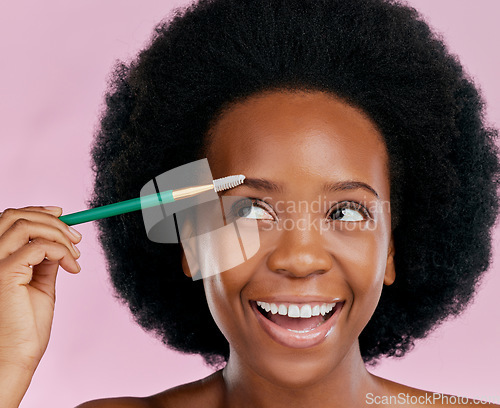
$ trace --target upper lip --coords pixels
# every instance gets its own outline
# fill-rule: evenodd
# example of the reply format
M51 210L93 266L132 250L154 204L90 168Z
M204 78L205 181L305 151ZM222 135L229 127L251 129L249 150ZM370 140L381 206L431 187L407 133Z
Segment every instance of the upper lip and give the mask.
M323 303L334 303L341 302L343 298L332 296L328 296L316 295L318 296L310 295L306 296L288 295L274 295L270 296L257 296L250 300L258 301L262 301L268 303L293 303L297 304L318 302Z

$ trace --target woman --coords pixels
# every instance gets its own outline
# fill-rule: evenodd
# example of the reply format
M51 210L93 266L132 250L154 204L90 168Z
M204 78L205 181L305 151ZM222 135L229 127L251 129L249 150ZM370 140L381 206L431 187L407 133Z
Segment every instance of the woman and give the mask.
M93 152L96 169L96 192L90 205L100 205L136 196L143 184L165 170L207 156L214 178L235 174L282 183L282 191L270 193L245 186L227 193L252 197L261 226L270 225L277 235L246 263L197 285L180 274L193 275L184 253L175 246L159 246L147 241L139 213L101 221L102 236L114 285L127 302L140 324L162 336L171 347L201 354L210 364L227 366L206 380L131 403L167 406L278 406L282 405L355 406L367 404L367 396L394 396L404 392L419 398L426 393L370 375L363 365L385 355L403 355L417 338L422 338L441 320L464 309L490 259L490 231L497 213L498 157L492 141L496 132L482 125L480 97L457 63L411 10L385 2L202 2L160 29L156 37L135 63L116 72L115 83ZM12 270L12 264L29 262L28 253L50 258L34 268L39 274L58 265L76 273L74 242L79 242L53 217L60 215L57 209L42 210L34 209L3 212L4 270ZM257 301L287 307L336 303L333 314L320 325L332 325L317 342L291 342L265 326L273 317L259 311ZM336 204L323 213L277 211L278 202L314 201L324 184L350 181L351 188L338 190L322 200ZM34 344L34 325L23 324L16 333L26 331L25 343L14 360L32 369L42 355L47 335ZM278 231L277 225L289 219L297 223L305 215L333 223L325 234L310 228ZM120 401L102 401L83 406L116 406ZM20 320L11 314L3 318L14 328ZM38 245L24 245L27 235ZM5 304L26 297L18 293Z

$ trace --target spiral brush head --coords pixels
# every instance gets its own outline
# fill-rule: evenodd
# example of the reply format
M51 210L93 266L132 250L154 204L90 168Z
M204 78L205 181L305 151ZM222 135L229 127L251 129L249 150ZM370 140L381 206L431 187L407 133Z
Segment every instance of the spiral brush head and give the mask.
M213 183L215 191L218 192L232 188L236 187L244 182L245 176L243 175L232 175L234 176L229 176L213 180Z

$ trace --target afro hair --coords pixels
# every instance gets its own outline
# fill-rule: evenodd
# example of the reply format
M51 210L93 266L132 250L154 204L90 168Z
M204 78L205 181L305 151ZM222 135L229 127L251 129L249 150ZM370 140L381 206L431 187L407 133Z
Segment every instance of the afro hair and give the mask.
M442 39L433 32L415 9L392 0L201 0L177 11L157 26L151 40L131 63L118 63L112 74L104 108L92 150L95 189L88 205L99 206L137 197L144 183L167 170L202 158L209 130L227 106L267 90L306 89L331 93L365 112L378 127L385 140L390 162L391 208L397 278L392 286L384 287L378 307L359 339L363 361L374 364L381 356L401 356L447 317L459 314L470 301L482 276L491 263L491 232L498 212L499 158L495 142L499 132L485 125L482 96L455 56L448 51ZM229 346L209 312L201 280L193 282L181 272L181 245L152 243L147 237L140 212L135 212L99 221L99 238L106 255L108 269L118 297L127 304L138 323L176 351L200 354L209 365L220 366L228 359Z

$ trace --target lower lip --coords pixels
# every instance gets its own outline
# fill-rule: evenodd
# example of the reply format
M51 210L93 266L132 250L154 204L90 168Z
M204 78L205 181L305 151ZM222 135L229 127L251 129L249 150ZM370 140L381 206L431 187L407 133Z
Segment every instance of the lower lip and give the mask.
M292 348L307 348L315 346L323 342L330 334L333 330L334 326L343 307L343 303L341 304L330 318L315 328L303 333L291 331L276 324L262 315L258 310L255 301L251 301L250 303L260 325L271 338L278 343L284 346Z

